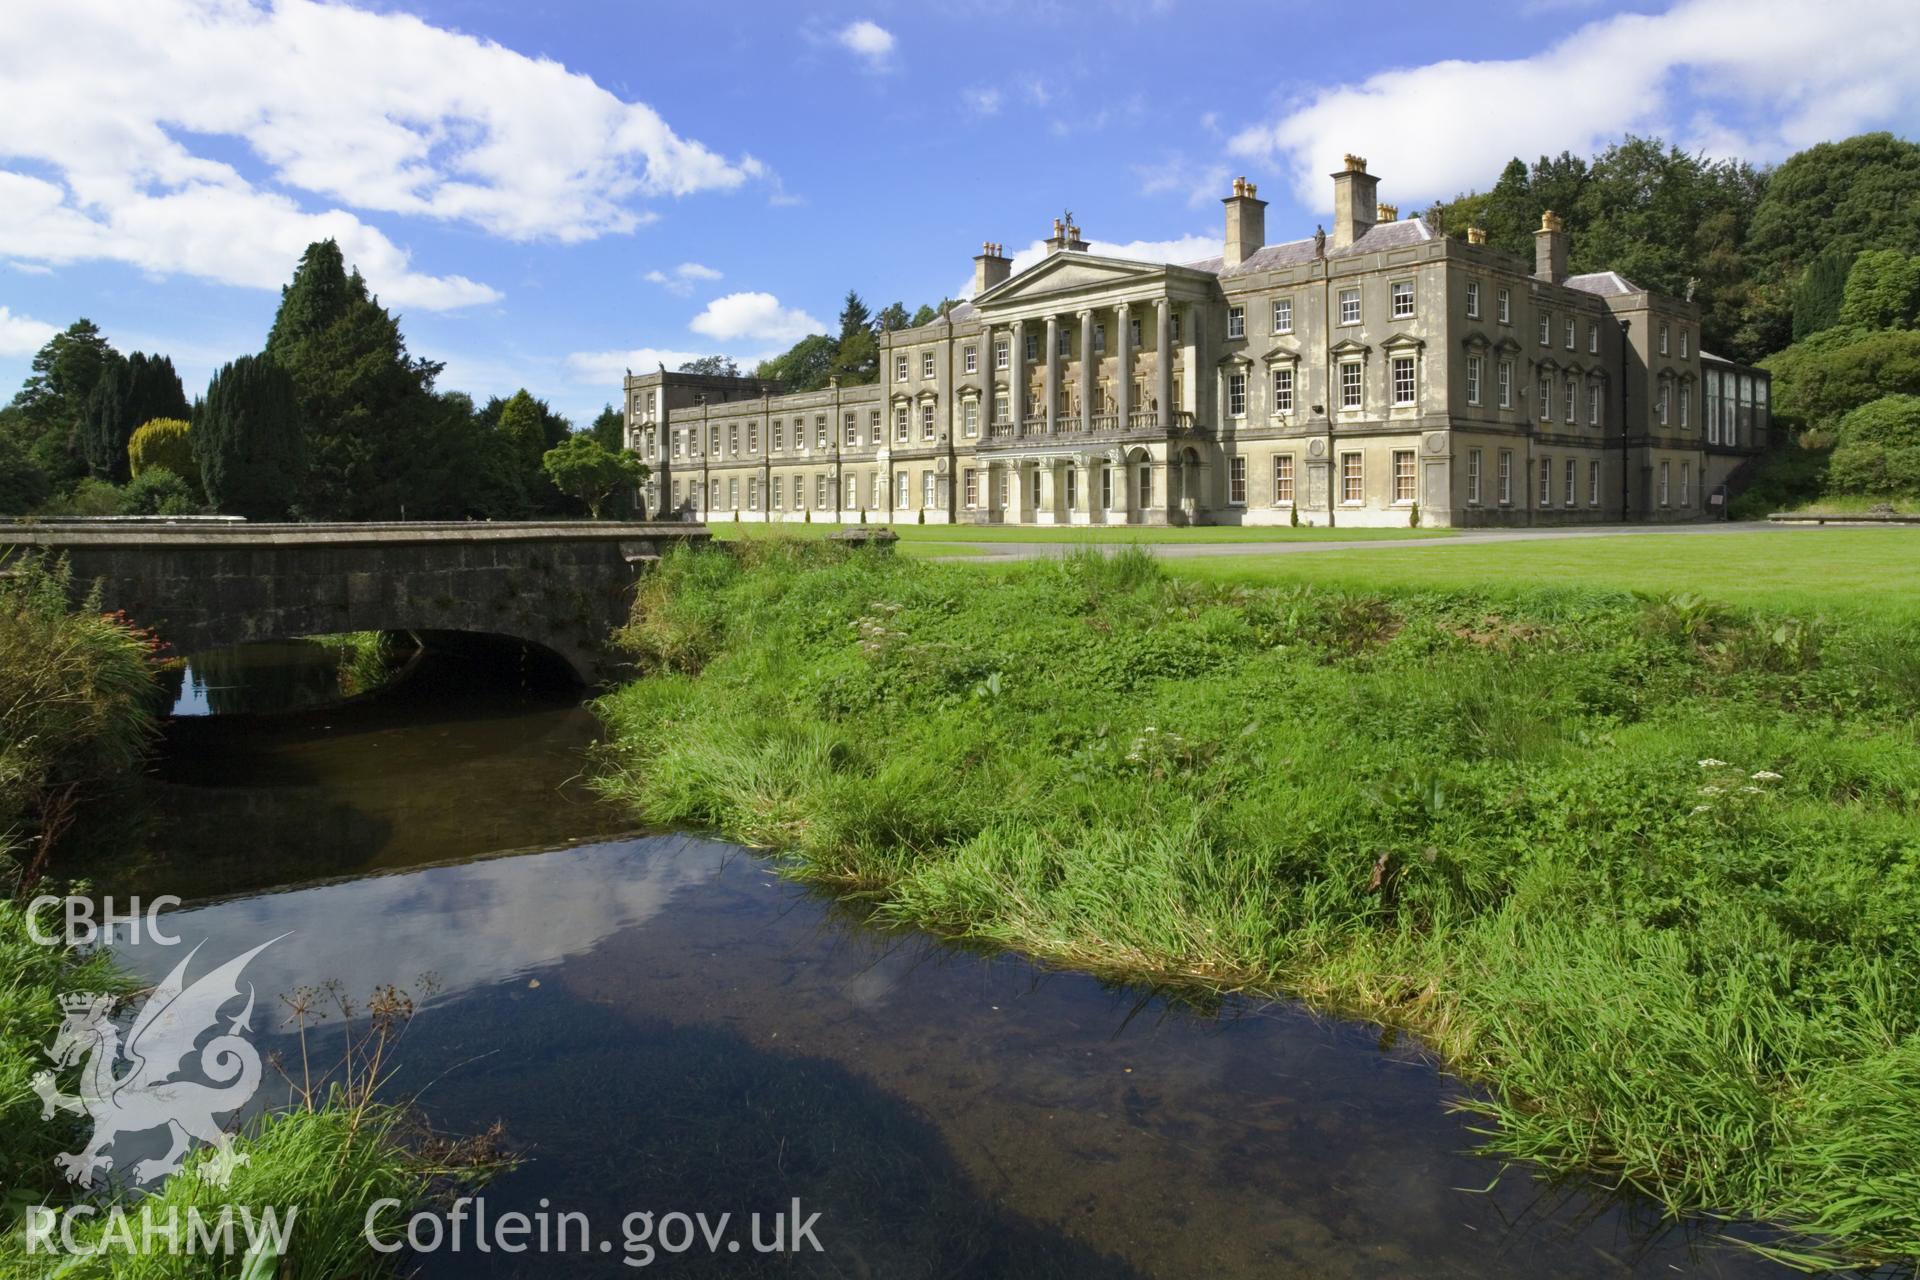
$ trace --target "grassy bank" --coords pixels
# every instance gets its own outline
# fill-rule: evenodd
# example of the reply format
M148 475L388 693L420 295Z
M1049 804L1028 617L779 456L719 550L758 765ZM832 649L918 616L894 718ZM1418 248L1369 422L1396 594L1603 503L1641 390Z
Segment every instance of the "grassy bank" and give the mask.
M1789 1249L1893 1260L1920 1252L1920 753L1911 712L1920 695L1920 633L1900 619L1755 616L1687 597L1650 600L1576 584L1541 592L1260 585L1172 577L1138 552L978 569L763 543L740 554L676 553L644 588L629 639L656 671L601 702L618 748L609 785L651 821L710 828L787 852L795 875L873 900L881 916L1119 977L1286 993L1418 1031L1453 1067L1485 1084L1496 1149L1648 1192L1674 1211L1718 1212L1787 1224ZM1452 554L1438 550L1392 554L1421 565Z

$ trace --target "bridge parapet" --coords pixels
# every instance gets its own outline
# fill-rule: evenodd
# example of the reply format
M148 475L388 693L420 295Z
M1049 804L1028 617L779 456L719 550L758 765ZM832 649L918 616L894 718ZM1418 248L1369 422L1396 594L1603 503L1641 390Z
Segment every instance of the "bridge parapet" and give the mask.
M358 630L470 631L505 635L553 650L589 682L609 679L620 669L609 635L629 617L637 576L675 542L705 543L712 533L702 524L666 522L416 522L377 524L264 524L224 521L32 521L0 526L0 554L41 551L67 556L79 590L100 583L102 608L122 610L185 653L252 640Z

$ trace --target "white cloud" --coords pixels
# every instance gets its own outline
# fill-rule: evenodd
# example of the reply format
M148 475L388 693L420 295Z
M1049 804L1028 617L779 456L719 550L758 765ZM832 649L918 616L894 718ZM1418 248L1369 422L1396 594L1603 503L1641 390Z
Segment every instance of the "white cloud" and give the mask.
M620 99L565 67L396 13L378 13L310 0L278 0L268 9L243 0L154 0L130 7L110 0L34 0L9 7L7 40L0 48L0 155L31 167L0 170L0 254L41 262L106 259L264 288L284 282L300 249L317 236L334 234L388 302L439 309L493 300L497 291L457 276L431 277L412 268L408 253L346 209L464 222L506 239L576 241L628 231L656 217L638 201L737 187L762 172L751 157L732 162L675 133L650 106ZM254 183L213 148L238 142L266 169L276 188ZM294 199L293 191L342 206L316 213Z
M802 310L783 308L775 296L764 292L736 292L715 299L689 324L691 330L723 342L745 339L767 342L790 343L810 334L825 332L825 325Z
M15 357L33 355L57 333L55 326L13 313L8 307L0 304L0 356Z
M1199 162L1183 153L1170 152L1154 165L1133 165L1143 195L1170 194L1181 197L1189 207L1203 207L1221 199L1230 192L1230 170L1226 164Z
M684 262L668 271L656 269L648 271L642 278L648 282L664 287L670 292L684 296L690 294L697 283L722 279L722 272L694 262Z
M986 117L996 115L1002 107L1003 95L999 88L989 86L964 89L961 94L962 102L968 111L977 116Z
M862 19L853 22L840 29L834 37L839 44L863 59L871 70L882 71L890 68L896 45L895 37L884 28L869 20Z
M671 372L684 363L714 353L709 351L684 351L644 347L635 349L572 353L565 357L564 363L568 373L581 382L598 386L617 387L628 370L638 374L656 372L662 365ZM751 367L743 359L742 368Z
M1920 7L1909 0L1852 0L1845 4L1814 4L1801 0L1684 0L1659 15L1622 14L1594 21L1532 57L1499 61L1452 60L1379 72L1365 80L1320 90L1277 120L1244 130L1229 145L1234 154L1288 163L1297 195L1312 210L1331 207L1330 174L1347 151L1366 155L1389 200L1417 201L1489 184L1509 158L1597 150L1629 130L1663 133L1684 146L1727 145L1737 138L1749 159L1771 159L1821 140L1911 119L1920 95L1911 67L1920 56Z

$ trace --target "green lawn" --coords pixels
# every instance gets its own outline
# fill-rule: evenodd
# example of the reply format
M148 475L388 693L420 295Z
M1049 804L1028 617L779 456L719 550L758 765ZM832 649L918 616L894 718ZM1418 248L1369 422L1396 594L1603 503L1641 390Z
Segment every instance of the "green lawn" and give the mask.
M1590 588L1664 594L1691 593L1725 603L1787 611L1838 610L1897 619L1920 619L1920 529L1838 529L1771 530L1715 535L1644 535L1402 549L1352 550L1166 561L1170 573L1187 578L1267 584L1307 582L1371 590L1470 588L1505 592L1545 588Z
M1453 537L1455 530L1398 528L1374 529L1275 526L1271 527L1207 526L1176 528L1153 526L1062 527L1029 525L925 525L900 523L887 524L903 541L937 543L1198 543L1395 540ZM822 522L808 524L737 522L723 518L709 524L716 538L727 540L761 537L821 538L846 526Z

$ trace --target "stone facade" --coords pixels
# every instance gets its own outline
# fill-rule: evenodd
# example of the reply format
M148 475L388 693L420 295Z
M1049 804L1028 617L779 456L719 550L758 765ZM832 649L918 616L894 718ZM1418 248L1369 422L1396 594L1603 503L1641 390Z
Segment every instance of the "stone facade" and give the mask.
M1377 179L1351 155L1335 180L1335 225L1309 238L1269 245L1258 187L1239 178L1227 198L1223 257L1178 266L1094 256L1072 223L1055 220L1046 258L1017 274L997 243L976 256L974 297L928 325L881 334L879 382L797 394L764 380L657 373L629 376L624 389L629 443L653 466L648 508L710 519L1073 524L1242 524L1518 526L1605 521L1686 521L1719 513L1723 488L1768 441L1767 374L1701 353L1697 306L1642 289L1614 272L1567 275L1567 235L1551 212L1542 221L1533 265L1486 245L1478 232L1453 240L1377 201Z

